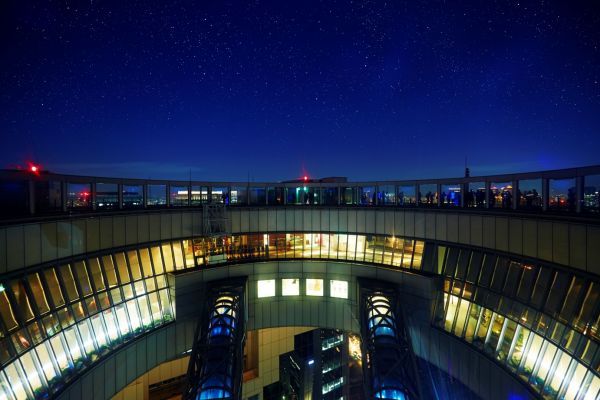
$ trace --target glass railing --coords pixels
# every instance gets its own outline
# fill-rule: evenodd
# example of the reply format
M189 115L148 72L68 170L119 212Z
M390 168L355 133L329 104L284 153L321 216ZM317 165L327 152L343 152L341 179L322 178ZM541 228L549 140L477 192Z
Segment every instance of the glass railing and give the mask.
M0 170L0 218L53 215L71 212L85 212L192 207L198 207L204 204L223 204L229 206L303 206L412 207L490 210L505 210L570 214L581 213L596 215L600 214L600 166L492 176L439 179L375 182L347 182L345 178L334 180L313 180L276 183L169 181L105 178L59 175L41 172L31 173L24 171Z

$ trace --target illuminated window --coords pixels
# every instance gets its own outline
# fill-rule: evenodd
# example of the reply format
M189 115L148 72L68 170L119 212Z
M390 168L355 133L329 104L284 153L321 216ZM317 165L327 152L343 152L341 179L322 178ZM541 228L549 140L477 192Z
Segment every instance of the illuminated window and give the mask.
M259 298L270 297L274 297L275 295L275 280L260 280L257 282L258 296Z
M299 279L282 279L282 295L285 296L295 296L299 295Z
M332 297L348 299L348 282L346 281L332 280L330 282L330 296Z
M306 279L306 294L310 296L323 296L323 280L321 279Z

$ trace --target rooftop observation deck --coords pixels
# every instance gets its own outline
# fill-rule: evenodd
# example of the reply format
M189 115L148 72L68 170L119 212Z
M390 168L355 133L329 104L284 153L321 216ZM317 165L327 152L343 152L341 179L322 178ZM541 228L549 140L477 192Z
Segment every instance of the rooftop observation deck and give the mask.
M529 213L577 218L597 218L600 214L600 165L577 168L501 175L453 178L390 181L348 182L345 178L325 179L311 179L283 182L223 182L152 180L96 177L54 174L44 171L0 170L0 218L6 223L13 220L85 213L152 210L168 208L178 209L200 207L205 204L222 204L233 207L244 206L258 207L293 206L382 207L442 209L499 212Z

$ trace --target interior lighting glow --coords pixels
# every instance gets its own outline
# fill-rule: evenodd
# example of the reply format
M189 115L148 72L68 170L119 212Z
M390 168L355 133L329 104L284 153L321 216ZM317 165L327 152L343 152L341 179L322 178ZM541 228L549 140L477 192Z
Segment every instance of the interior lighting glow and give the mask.
M274 297L275 295L275 280L259 280L257 283L257 297L261 298L270 297Z
M348 297L348 281L332 280L330 282L330 293L331 297L347 299Z

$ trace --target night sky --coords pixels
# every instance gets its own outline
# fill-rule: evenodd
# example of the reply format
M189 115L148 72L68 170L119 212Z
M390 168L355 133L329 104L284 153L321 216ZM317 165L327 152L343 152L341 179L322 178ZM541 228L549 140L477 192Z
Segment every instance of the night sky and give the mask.
M495 1L235 1L7 1L0 5L0 168L7 168L33 161L54 172L108 176L187 179L208 180L281 180L299 177L348 176L351 180L400 179L455 176L463 175L465 155L473 175L514 172L600 164L600 2Z

